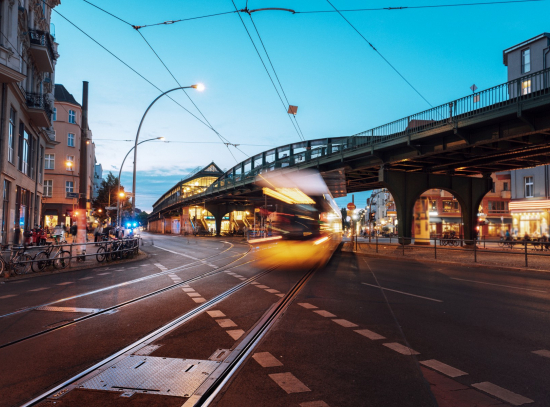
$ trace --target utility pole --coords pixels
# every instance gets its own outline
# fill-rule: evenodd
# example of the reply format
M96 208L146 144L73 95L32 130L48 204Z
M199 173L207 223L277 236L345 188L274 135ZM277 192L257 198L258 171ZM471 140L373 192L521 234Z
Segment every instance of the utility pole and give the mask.
M79 189L79 208L85 212L87 208L87 184L88 172L87 153L88 139L87 135L88 127L88 82L83 80L82 112L81 129L80 161L79 176L80 180Z

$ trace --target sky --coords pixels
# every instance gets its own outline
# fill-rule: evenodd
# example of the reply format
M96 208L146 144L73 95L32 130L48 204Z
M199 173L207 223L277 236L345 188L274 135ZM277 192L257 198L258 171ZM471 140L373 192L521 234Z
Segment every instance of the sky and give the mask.
M300 140L239 17L243 20L270 71L269 63L248 14L233 13L136 29L131 27L234 11L232 0L154 0L89 0L94 4L131 24L127 24L80 0L63 1L52 15L52 30L59 45L55 80L81 101L82 81L89 81L89 123L96 146L96 156L106 175L110 171L117 175L123 158L133 145L140 120L148 105L162 93L81 32L79 28L163 91L179 86L164 64L183 87L203 82L205 91L188 90L188 94L215 130L239 149L224 146L214 131L196 118L206 121L182 91L171 92L172 98L192 113L194 117L167 97L161 98L150 110L141 129L140 140L163 136L167 142L155 141L144 143L138 148L136 206L150 212L154 202L193 169L214 162L223 169L229 169L249 156ZM456 7L348 12L342 13L357 29L424 97L420 97L338 13L292 13L284 11L258 11L251 15L290 104L298 106L297 121L306 139L349 136L430 108L436 106L469 94L472 83L481 90L506 82L506 68L501 57L504 49L549 30L548 21L549 1ZM402 7L475 2L470 0L377 1L331 0L337 9ZM250 0L247 5L250 10L268 7L289 8L299 11L333 10L327 1ZM132 161L129 157L123 169L122 184L131 191ZM369 192L355 193L355 204L363 207ZM352 200L350 196L336 199L341 207ZM234 0L238 9L245 8L246 0ZM157 59L144 37L162 60Z

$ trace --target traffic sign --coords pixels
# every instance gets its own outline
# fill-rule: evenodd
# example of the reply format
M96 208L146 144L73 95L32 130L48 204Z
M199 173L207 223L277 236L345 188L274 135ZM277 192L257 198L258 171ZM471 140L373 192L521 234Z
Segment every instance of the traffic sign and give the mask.
M117 207L105 207L105 210L117 210Z
M348 203L347 205L347 209L350 210L354 210L356 207L354 203Z

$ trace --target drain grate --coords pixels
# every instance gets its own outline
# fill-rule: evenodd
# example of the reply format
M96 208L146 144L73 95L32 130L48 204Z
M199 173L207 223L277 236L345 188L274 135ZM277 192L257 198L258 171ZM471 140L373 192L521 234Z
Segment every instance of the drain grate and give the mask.
M165 395L183 397L189 397L208 377L218 366L221 362L206 360L180 359L145 356L136 356L132 355L123 359L109 368L86 381L79 386L81 388L98 390L132 392Z

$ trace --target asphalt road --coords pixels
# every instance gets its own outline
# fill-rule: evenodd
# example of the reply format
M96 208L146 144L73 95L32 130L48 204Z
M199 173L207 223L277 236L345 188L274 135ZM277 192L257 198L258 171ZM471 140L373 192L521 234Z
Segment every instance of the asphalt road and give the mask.
M488 269L374 258L337 251L328 264L317 271L211 404L214 406L459 406L550 405L550 277L542 273L513 273ZM150 343L153 347L143 363L162 360L192 360L204 363L221 349L235 349L268 310L284 296L308 270L329 252L329 245L314 247L311 243L281 242L251 247L239 240L145 235L149 260L27 279L0 284L0 406L18 406L75 375L189 311L242 283L243 287L196 316ZM189 397L161 393L156 388L146 393L125 389L97 390L76 387L54 402L59 406L172 406L182 406ZM180 285L86 320L7 346L1 346L90 314L82 312L27 309L65 299L50 306L98 309L105 309L176 284ZM160 371L145 371L144 376L164 380ZM220 269L221 271L185 284L190 279Z

